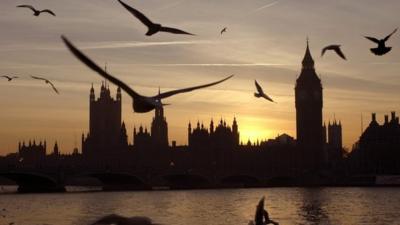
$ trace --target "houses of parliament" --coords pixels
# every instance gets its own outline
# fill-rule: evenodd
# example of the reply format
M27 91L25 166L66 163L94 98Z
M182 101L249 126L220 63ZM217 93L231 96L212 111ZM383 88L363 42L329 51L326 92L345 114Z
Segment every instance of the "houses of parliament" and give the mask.
M184 171L202 171L210 174L216 171L222 172L251 173L289 173L293 171L318 171L325 168L343 167L343 163L348 162L363 166L346 166L355 170L382 169L382 162L368 162L378 147L370 144L377 136L386 141L385 137L392 137L388 142L400 139L398 118L392 113L393 120L384 122L386 129L380 128L374 117L370 125L360 139L352 153L345 155L342 146L342 125L340 121L330 121L327 125L323 121L323 89L321 81L315 70L315 64L307 41L306 51L302 61L302 67L295 85L296 129L297 140L287 134L278 135L275 139L244 143L240 143L240 129L237 117L228 122L224 119L211 120L208 126L202 123L188 123L187 128L188 146L178 146L175 141L170 142L168 134L168 125L166 116L163 108L155 108L150 130L142 126L133 128L132 141L128 141L130 135L126 132L126 124L122 121L121 110L121 88L117 89L115 99L112 95L107 82L102 83L98 97L92 84L89 95L89 133L82 134L81 145L81 153L76 149L72 155L61 155L56 144L51 154L46 153L46 144L37 144L33 142L19 144L18 152L5 157L0 157L0 163L9 159L19 160L24 159L19 163L44 164L49 156L62 158L75 166L79 166L110 170L121 168L127 168L135 170L154 170L168 168ZM400 172L400 168L394 164L386 169L392 172ZM389 156L395 153L381 155L380 160L391 160ZM387 149L395 149L399 147L398 143L394 146Z

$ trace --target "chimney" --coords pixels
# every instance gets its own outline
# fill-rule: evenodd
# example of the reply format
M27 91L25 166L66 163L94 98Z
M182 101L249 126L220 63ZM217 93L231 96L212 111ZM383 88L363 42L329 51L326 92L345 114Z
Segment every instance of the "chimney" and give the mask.
M385 123L386 125L389 121L389 116L387 115L385 115L384 119L385 117Z
M372 121L374 121L375 123L376 119L376 113L372 113Z
M391 121L394 122L395 122L396 118L396 115L395 111L392 111L391 114Z

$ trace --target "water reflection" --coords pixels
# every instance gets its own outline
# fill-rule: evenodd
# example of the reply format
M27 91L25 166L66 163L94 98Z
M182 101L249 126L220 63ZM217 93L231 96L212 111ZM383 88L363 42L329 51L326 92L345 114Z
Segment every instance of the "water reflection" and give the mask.
M324 190L320 188L313 188L309 189L306 189L302 190L301 195L302 193L302 204L300 208L299 209L299 214L307 224L313 225L324 224L331 224L329 220L329 217L322 204L329 204L325 201L327 200L324 195Z
M116 214L128 217L145 216L150 218L157 223L175 225L247 225L249 221L253 219L256 206L261 196L266 196L265 205L271 217L282 225L337 224L356 225L397 224L400 216L400 189L396 188L268 188L264 189L201 190L185 191L153 191L131 192L86 192L59 194L0 194L0 210L4 208L6 218L0 218L0 225L6 225L12 221L17 225L87 225L92 223L105 215Z

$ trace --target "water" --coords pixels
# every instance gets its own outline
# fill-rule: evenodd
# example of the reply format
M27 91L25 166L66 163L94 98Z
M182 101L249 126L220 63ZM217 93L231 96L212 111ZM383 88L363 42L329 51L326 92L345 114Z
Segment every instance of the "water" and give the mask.
M266 205L271 217L282 225L289 224L344 224L364 225L375 224L400 224L400 189L396 188L267 188L261 189L198 190L178 191L111 192L100 192L52 194L0 194L0 209L5 208L4 212L0 212L0 225L8 224L13 221L17 225L86 225L104 215L115 213L127 216L133 216L138 215L151 217L155 222L174 225L247 225L249 220L253 218L256 205L261 196L266 196Z

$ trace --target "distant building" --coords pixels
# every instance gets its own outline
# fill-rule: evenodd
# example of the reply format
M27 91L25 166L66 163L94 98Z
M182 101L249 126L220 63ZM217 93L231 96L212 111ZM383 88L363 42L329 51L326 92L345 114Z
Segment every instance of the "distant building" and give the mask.
M341 121L337 122L336 120L331 124L329 121L328 128L328 145L332 148L338 149L342 149L342 128Z
M358 172L380 174L400 174L400 165L399 161L400 157L400 130L399 117L397 117L395 112L392 112L390 121L388 115L384 116L384 122L381 126L377 121L375 112L372 115L372 120L361 136L358 142L349 156L352 167Z
M127 150L128 145L127 140L127 135L125 125L123 122L121 125L121 88L117 89L116 99L113 99L110 94L110 90L106 82L101 84L100 96L97 100L95 97L95 92L93 86L90 90L90 109L89 128L89 132L86 137L82 134L82 154L85 156L93 156L106 158L111 155L117 155L123 151Z
M35 166L46 158L46 142L45 140L43 144L41 141L38 145L34 139L33 142L29 141L29 144L26 145L24 141L21 145L21 143L19 143L18 150L18 159L19 163L24 165L27 166Z
M153 118L151 126L151 135L153 144L160 147L166 147L169 145L168 138L168 125L166 119L164 115L164 108L162 107L157 107L155 110L155 115Z
M137 133L136 127L134 128L133 135L133 143L136 149L137 148L145 148L151 146L152 142L151 134L147 131L147 128L143 128L142 124L139 128L139 130Z
M203 123L197 122L197 126L192 130L191 123L188 124L188 142L190 148L201 148L206 147L211 145L216 146L214 145L223 146L234 147L239 145L240 134L239 133L236 118L234 118L231 128L225 121L221 119L218 125L214 129L214 123L212 119L210 123L210 127L209 131L204 127Z
M341 121L336 121L336 118L331 124L330 120L327 128L324 123L323 129L325 150L324 159L325 165L329 167L337 167L340 162L341 164L343 157L342 132L342 126ZM327 134L328 138L325 138Z
M305 55L302 62L302 70L296 82L295 91L296 120L297 136L297 144L302 156L301 161L304 167L310 169L319 169L323 163L323 138L322 119L323 97L322 86L321 81L315 71L314 62L309 49L308 40Z
M145 128L141 125L138 132L134 126L133 139L133 143L136 148L150 147L155 148L165 148L169 146L168 135L168 125L166 119L164 115L164 107L160 107L155 109L155 114L152 120L151 127L151 133Z

